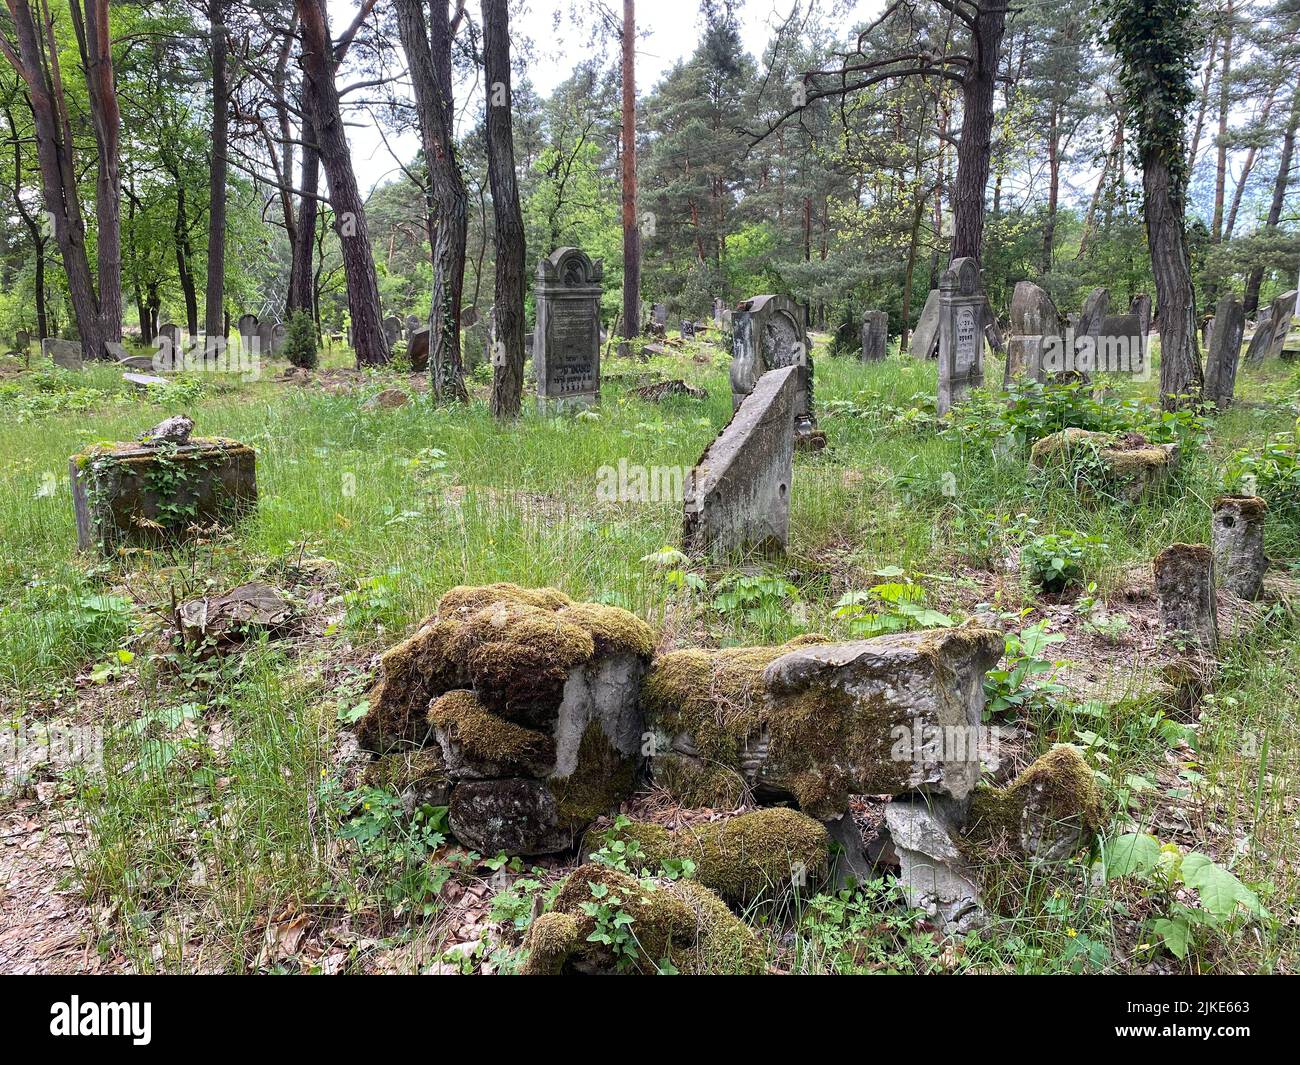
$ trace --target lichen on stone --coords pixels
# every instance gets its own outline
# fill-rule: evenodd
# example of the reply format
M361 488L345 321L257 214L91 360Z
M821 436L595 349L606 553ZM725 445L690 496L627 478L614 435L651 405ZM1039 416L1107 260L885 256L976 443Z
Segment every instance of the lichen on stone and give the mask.
M658 879L643 880L605 866L585 863L568 876L556 896L551 911L536 918L525 937L523 974L554 974L564 972L658 972L665 961L682 974L756 974L764 971L763 950L751 929L732 913L718 896L695 882ZM622 968L608 947L589 938L597 929L597 918L586 911L593 903L614 914L625 914L633 919L627 928L634 939L634 957ZM592 892L593 884L602 891L598 900Z
M610 838L638 844L641 855L651 870L666 861L687 859L694 863L693 879L731 903L742 904L779 896L792 882L799 886L812 884L827 873L830 837L823 824L804 814L788 808L774 807L747 812L723 821L686 826L673 831L653 823L629 822L610 829Z

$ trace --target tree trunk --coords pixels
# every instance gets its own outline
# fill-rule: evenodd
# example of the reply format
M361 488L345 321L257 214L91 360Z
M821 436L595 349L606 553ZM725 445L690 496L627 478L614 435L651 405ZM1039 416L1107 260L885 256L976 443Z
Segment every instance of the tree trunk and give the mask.
M188 230L188 223L185 187L178 174L174 178L176 185L176 215L174 225L174 240L178 277L185 301L187 329L192 339L198 333L198 310L196 285L192 270L193 252Z
M1003 0L981 0L971 35L972 60L962 81L963 125L957 153L958 161L953 197L954 235L949 258L972 257L978 261L981 257L985 211L985 193L990 168L994 104L995 81L998 71L998 55L1005 28L1007 7Z
M1226 241L1232 238L1244 193L1258 155L1258 146L1252 143L1247 152L1240 177L1236 183L1232 201L1226 217L1223 239ZM1266 127L1276 100L1278 84L1274 82L1271 86L1257 124Z
M304 142L301 153L302 164L301 191L297 215L296 238L293 244L293 253L287 309L290 314L296 311L304 311L314 316L314 268L318 205L317 197L319 186L320 158L315 146L315 130L305 118L302 124L302 138Z
M345 275L354 346L359 366L386 364L391 357L387 338L382 327L382 310L377 276L368 234L364 203L359 189L344 128L335 76L335 62L326 9L326 0L294 0L302 31L302 60L304 71L304 107L315 133L316 146L328 180Z
M641 314L639 293L640 283L641 242L637 203L636 93L635 84L635 0L625 0L622 33L622 207L623 243L623 336L628 339L635 337L639 330Z
M1222 54L1222 67L1220 79L1215 196L1211 232L1211 238L1214 243L1220 243L1223 233L1228 149L1227 139L1229 114L1231 102L1231 80L1233 49L1233 26L1234 0L1227 0L1224 17L1225 21Z
M1297 134L1300 129L1300 86L1293 96L1291 111L1282 145L1272 199L1265 226L1265 232L1271 232L1278 227L1288 190ZM1244 312L1250 316L1256 313L1264 274L1263 266L1256 266L1248 276L1243 303Z
M1156 151L1148 150L1143 159L1144 202L1148 241L1156 291L1161 344L1160 388L1163 408L1170 411L1197 402L1204 381L1197 344L1193 285L1187 247L1182 199L1168 166Z
M1059 104L1052 102L1048 141L1049 183L1047 211L1043 234L1042 270L1044 274L1050 273L1052 269L1054 249L1054 238L1059 197L1060 169Z
M455 150L451 52L453 32L448 17L447 0L432 0L429 7L431 17L427 31L420 0L396 0L399 33L412 80L428 172L435 224L430 234L433 279L429 328L429 366L433 392L438 399L449 395L466 402L469 397L464 384L460 326L467 239L468 198Z
M491 412L497 418L514 418L520 413L524 366L524 317L525 237L515 173L511 116L511 74L507 0L482 0L484 75L488 97L487 124L488 165L495 220L496 254L495 307L495 334Z
M210 164L207 264L204 323L205 334L209 338L219 334L224 342L224 279L225 271L227 154L228 150L228 108L227 53L222 0L209 0L208 11L210 27L210 59L212 67L212 138Z

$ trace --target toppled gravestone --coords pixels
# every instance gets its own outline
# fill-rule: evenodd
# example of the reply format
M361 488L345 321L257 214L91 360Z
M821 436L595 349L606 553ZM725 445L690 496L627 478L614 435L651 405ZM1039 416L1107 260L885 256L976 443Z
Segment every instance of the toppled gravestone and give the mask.
M690 860L694 865L693 879L730 903L743 906L762 897L777 898L790 888L804 890L825 876L830 858L830 834L820 822L794 809L775 807L746 812L724 820L684 826L672 831L659 824L621 821L603 835L606 840L636 847L626 852L652 869L667 861Z
M655 781L686 804L733 808L748 798L793 799L808 815L827 822L845 813L850 795L924 793L966 798L979 776L978 735L984 701L983 676L1003 655L1003 636L992 630L964 627L890 635L838 644L810 635L779 646L676 651L659 657L646 677L642 700L651 737L651 770Z
M665 397L682 395L694 399L708 399L708 394L707 390L693 386L680 379L673 379L648 384L631 389L630 394L649 402L661 402Z
M280 591L264 583L252 582L238 587L221 595L186 601L177 608L177 617L185 644L195 646L206 644L216 647L236 644L257 633L264 632L270 635L278 635L288 630L297 618L297 611L292 602Z
M663 971L663 962L671 964L671 971L689 975L760 975L765 969L764 953L754 933L716 894L690 879L641 879L603 865L587 864L579 867L564 881L549 911L534 919L524 940L525 963L520 971L526 975L637 973L651 974ZM621 957L599 936L593 902L597 899L631 917L634 937L630 956Z
M633 790L639 771L644 727L637 697L656 640L650 627L626 611L598 604L574 602L558 590L499 585L451 588L414 635L385 653L368 712L357 725L361 747L382 754L436 747L448 782L450 828L461 842L485 853L540 854L566 850L593 819L616 805Z
M730 422L704 452L684 483L684 550L721 557L734 552L755 551L776 555L784 551L787 543L799 366L790 366L766 372L736 410Z
M1108 434L1073 428L1040 438L1031 449L1030 463L1034 469L1067 473L1072 477L1078 490L1086 493L1101 488L1130 503L1135 503L1165 481L1177 468L1179 453L1178 444L1152 444L1139 434Z
M184 538L192 528L231 525L256 507L256 452L246 445L222 438L191 439L192 420L179 415L142 434L142 442L97 445L69 460L79 547L85 551L96 545L106 554L121 546L155 546Z
M909 350L912 357L919 359L933 358L937 354L939 338L940 308L939 302L940 294L938 289L932 289L929 293L910 341Z

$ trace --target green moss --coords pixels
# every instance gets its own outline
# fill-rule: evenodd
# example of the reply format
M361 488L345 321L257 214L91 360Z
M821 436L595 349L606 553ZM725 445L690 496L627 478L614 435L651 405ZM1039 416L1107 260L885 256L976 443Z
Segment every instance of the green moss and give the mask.
M557 617L563 621L570 622L582 628L593 637L597 654L632 653L648 660L653 655L656 643L655 633L651 627L631 613L616 607L594 603L573 603L557 611Z
M459 747L470 762L496 766L501 774L545 772L555 762L555 743L547 734L525 728L489 713L471 691L459 690L447 693L431 703L427 714L430 725L447 734L449 741Z
M550 913L535 920L525 939L525 972L558 972L566 970L614 972L614 959L605 946L587 939L596 929L596 919L585 912L582 905L593 902L592 884L607 889L600 902L633 918L630 930L636 939L637 951L633 970L653 974L666 959L683 974L753 974L764 972L763 951L752 931L729 910L719 897L693 881L640 880L602 865L586 864L575 870L560 888ZM563 959L557 957L557 949L569 951ZM573 925L559 920L557 915L572 919Z
M1082 841L1086 846L1104 827L1102 803L1094 774L1081 755L1073 747L1063 746L1048 752L1028 767L1005 789L978 787L972 797L969 823L965 834L972 841L989 843L1005 841L1020 851L1022 826L1027 805L1033 803L1035 817L1042 818L1045 824L1078 825L1082 831Z
M390 789L400 793L411 787L436 793L449 785L441 752L435 744L420 749L383 755L368 765L363 775L363 783L369 787Z
M380 659L380 679L370 695L370 709L357 725L358 740L363 748L382 753L405 746L421 744L427 736L426 711L430 701L446 690L465 687L469 680L463 663L450 649L458 628L454 622L428 619L413 636L389 649Z
M638 842L648 862L655 866L669 859L690 859L695 865L694 879L732 903L744 904L763 897L778 896L798 873L813 882L825 874L829 858L829 835L823 824L795 810L777 807L752 811L723 821L691 826L671 832L659 825L633 822L613 831L616 838Z
M652 763L654 781L681 803L688 806L730 810L741 806L747 799L749 789L739 771L729 766L712 764L702 764L672 752L656 755Z
M437 616L454 619L464 619L490 605L502 602L554 611L570 604L570 598L559 590L552 588L528 589L512 583L500 582L485 586L456 586L446 592L438 602Z
M640 768L638 760L624 755L612 746L600 724L594 721L588 724L580 740L575 772L567 777L550 779L550 785L562 821L579 830L597 817L614 809L635 789Z

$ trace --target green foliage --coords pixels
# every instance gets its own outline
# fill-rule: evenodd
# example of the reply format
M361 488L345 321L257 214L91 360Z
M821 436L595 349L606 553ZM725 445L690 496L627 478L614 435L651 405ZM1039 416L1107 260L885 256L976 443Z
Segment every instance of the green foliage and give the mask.
M848 591L836 603L833 616L847 620L854 635L865 638L886 633L926 628L949 627L955 623L952 616L926 606L926 589L897 567L875 571L878 576L904 579L886 581L863 591Z
M1028 712L1043 705L1053 696L1064 692L1064 688L1050 680L1063 663L1041 657L1046 648L1065 639L1064 635L1049 632L1046 620L1005 635L1005 664L989 671L985 677L984 688L987 699L984 714L986 719L1013 711Z
M1226 469L1224 485L1229 492L1261 496L1269 506L1271 513L1291 522L1300 522L1300 420L1291 430L1276 435L1261 448L1243 448L1234 452Z
M819 970L840 975L865 974L934 973L946 970L940 961L944 945L923 928L924 913L908 907L895 881L875 880L832 895L818 895L809 900L800 923L803 950Z
M1058 593L1071 586L1081 583L1089 554L1106 550L1106 546L1095 537L1085 536L1073 530L1063 530L1058 532L1031 536L1022 546L1021 555L1022 570L1029 580L1044 591Z
M316 368L318 360L316 327L313 318L305 311L299 310L294 312L288 317L287 332L283 350L289 362L296 367L310 369Z
M1255 892L1224 867L1198 851L1185 851L1171 843L1162 844L1156 837L1145 833L1130 833L1116 837L1105 847L1103 870L1107 880L1130 879L1144 889L1157 911L1147 922L1148 931L1172 954L1181 960L1204 949L1210 936L1230 936L1248 923L1272 920ZM1195 900L1186 891L1195 892Z

